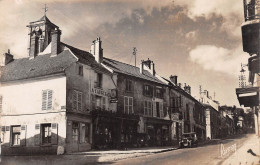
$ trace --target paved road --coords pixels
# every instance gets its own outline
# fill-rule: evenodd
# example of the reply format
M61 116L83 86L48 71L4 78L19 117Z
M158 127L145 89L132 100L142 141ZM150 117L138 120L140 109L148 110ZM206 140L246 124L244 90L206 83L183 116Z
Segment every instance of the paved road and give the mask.
M222 143L225 148L236 145L236 149L237 148L241 147L248 137L253 135L245 135L234 139L229 139L223 140L221 141L216 144L214 144L203 146L196 148L189 148L181 149L163 153L155 154L137 158L123 160L113 163L113 165L170 165L174 164L181 165L212 165L216 164L217 165L222 163L228 156L228 154L225 155L221 157L221 152L220 154L221 149L221 145ZM231 151L230 154L232 153Z
M256 136L254 135L243 135L236 138L223 140L217 143L209 145L202 146L195 148L190 148L180 149L162 153L152 154L146 156L142 156L140 154L132 155L132 157L139 156L141 157L131 158L117 161L113 161L105 162L103 161L110 160L106 158L117 157L125 158L130 155L124 154L108 154L102 155L98 154L90 155L63 155L57 156L53 155L43 156L16 156L0 157L0 164L15 165L28 165L32 164L41 165L49 165L53 164L58 165L83 165L102 164L125 165L170 165L174 164L181 165L202 165L206 164L212 165L216 164L217 165L224 161L227 156L223 158L220 154L220 147L221 143L227 148L235 144L237 149L247 140L248 136Z

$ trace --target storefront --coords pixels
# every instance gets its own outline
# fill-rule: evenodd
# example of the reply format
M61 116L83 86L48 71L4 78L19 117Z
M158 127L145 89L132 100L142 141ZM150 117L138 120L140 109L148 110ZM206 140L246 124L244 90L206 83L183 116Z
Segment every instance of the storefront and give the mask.
M93 122L93 148L100 149L113 149L118 148L133 147L137 142L136 136L137 132L137 128L139 119L137 116L133 115L126 115L113 112L105 111L98 111L98 110L92 112Z
M170 144L170 129L172 122L171 120L167 120L156 118L146 118L146 124L147 142L148 146L165 146Z

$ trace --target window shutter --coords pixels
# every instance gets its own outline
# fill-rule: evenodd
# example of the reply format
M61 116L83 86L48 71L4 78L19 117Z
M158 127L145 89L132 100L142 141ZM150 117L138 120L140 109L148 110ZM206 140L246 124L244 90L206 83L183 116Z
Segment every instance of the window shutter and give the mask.
M35 124L35 130L34 141L35 145L40 145L40 124Z
M5 136L6 135L4 138L4 144L2 145L7 146L11 145L9 144L10 142L10 126L5 126L5 132L6 130L5 134L6 132Z
M144 101L144 115L147 115L147 101Z
M73 89L72 96L72 108L74 111L77 110L77 92L74 90Z
M52 90L48 90L48 98L47 109L52 109L52 99L53 91Z
M157 114L156 109L156 102L153 102L153 117L156 117L156 112Z
M132 114L133 114L133 98L131 97L129 97L129 113Z
M163 103L159 103L160 113L160 118L163 118L164 117L163 108Z
M3 98L4 97L0 96L0 114L2 112L2 108L3 102L3 100L2 102Z
M127 97L124 97L124 113L128 113L127 112L128 105L127 107L128 100Z
M80 92L78 92L78 99L77 97L78 101L78 111L81 111L82 109L82 93Z
M51 144L55 145L58 144L58 124L56 123L52 123L51 126Z
M21 125L21 129L20 142L21 147L22 146L26 146L26 134L27 130L26 132L27 128L26 130L26 125Z
M47 101L47 91L45 90L43 91L42 92L42 110L46 110L47 109L46 105Z

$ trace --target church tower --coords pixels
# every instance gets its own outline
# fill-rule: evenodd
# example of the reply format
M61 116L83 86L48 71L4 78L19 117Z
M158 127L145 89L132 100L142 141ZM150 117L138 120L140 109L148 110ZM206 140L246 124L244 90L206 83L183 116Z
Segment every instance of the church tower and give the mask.
M47 18L46 13L44 16L37 21L31 22L27 25L28 29L28 50L29 56L30 58L34 58L40 53L44 51L48 46L51 42L52 46L51 44L52 49L55 49L55 45L56 47L56 56L58 53L61 31L58 26L54 24ZM54 38L54 41L53 39L51 38Z

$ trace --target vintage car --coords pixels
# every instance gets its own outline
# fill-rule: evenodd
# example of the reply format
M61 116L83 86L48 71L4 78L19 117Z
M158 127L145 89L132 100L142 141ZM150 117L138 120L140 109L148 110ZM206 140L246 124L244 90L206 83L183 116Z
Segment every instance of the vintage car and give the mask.
M196 147L198 146L198 142L196 133L195 132L192 132L188 133L183 133L182 137L179 143L179 147L181 148L186 147L192 147L196 146Z

